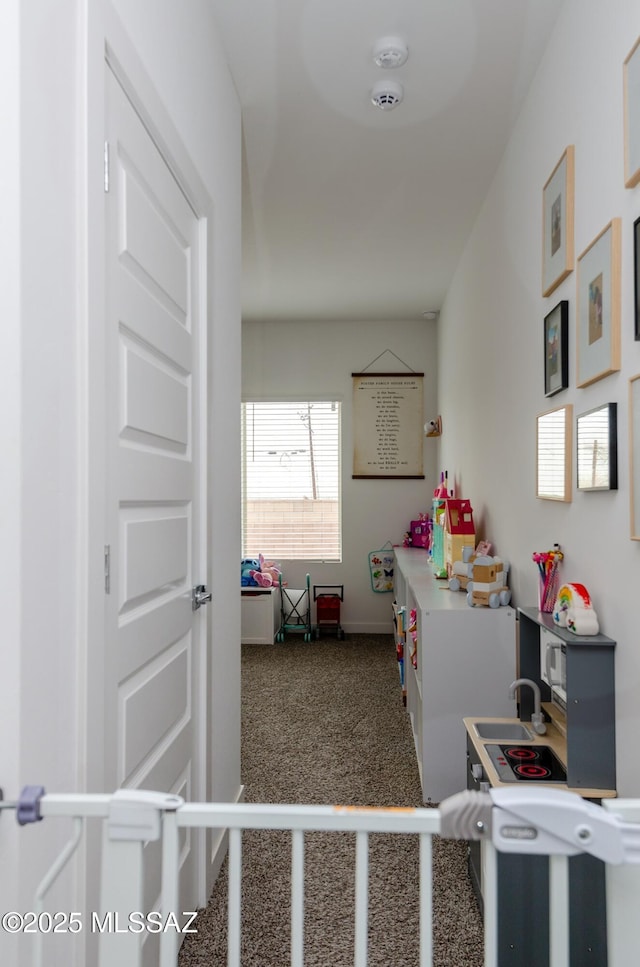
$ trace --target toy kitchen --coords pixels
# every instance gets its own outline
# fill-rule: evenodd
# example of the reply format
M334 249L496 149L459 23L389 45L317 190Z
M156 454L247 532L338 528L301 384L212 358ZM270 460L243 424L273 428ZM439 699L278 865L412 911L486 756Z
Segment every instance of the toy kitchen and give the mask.
M467 788L479 790L527 782L565 788L595 802L616 796L614 660L615 642L601 634L581 635L555 624L552 615L532 608L519 608L519 676L511 687L512 697L519 699L519 718L464 718L467 738ZM497 857L498 897L498 967L549 967L549 860L545 856L499 853ZM604 864L585 853L569 859L570 967L607 967ZM483 843L469 843L469 869L474 890L482 910Z

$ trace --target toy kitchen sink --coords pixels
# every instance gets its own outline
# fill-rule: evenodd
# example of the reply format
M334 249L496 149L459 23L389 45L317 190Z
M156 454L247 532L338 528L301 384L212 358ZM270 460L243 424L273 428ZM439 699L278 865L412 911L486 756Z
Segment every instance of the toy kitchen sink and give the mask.
M519 718L464 718L467 740L467 788L481 790L524 782L565 787L593 801L616 796L614 662L615 642L603 635L580 637L556 626L550 616L531 608L519 608L519 674L538 685L546 721L546 734L537 734L531 721L535 698L531 688L520 688ZM549 860L543 856L497 853L498 900L497 967L549 967ZM604 864L585 854L569 858L570 967L607 966ZM483 843L469 843L469 870L475 892L482 910Z
M508 742L514 742L520 740L528 740L533 738L532 732L523 724L516 722L497 720L478 720L473 723L473 727L477 736L481 739L490 739Z

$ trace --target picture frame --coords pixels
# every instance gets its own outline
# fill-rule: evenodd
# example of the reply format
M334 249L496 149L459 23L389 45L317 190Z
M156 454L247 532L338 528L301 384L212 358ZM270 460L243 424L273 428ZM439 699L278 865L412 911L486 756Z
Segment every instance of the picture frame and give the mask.
M640 373L629 379L629 400L628 404L629 424L629 459L630 481L630 540L640 541Z
M604 403L579 415L576 422L577 464L577 490L588 491L618 490L617 445L617 403Z
M543 329L544 341L544 388L546 397L550 397L568 387L568 300L562 300L545 316Z
M621 262L621 218L613 218L578 258L576 334L577 364L577 386L583 388L620 370Z
M634 188L640 181L640 36L624 61L623 70L623 101L624 123L624 166L625 188Z
M572 502L572 446L573 404L567 404L539 414L536 419L536 497L561 502Z
M550 295L565 278L573 271L574 265L574 146L569 144L543 187L543 219L542 234L543 240L542 263L542 293L544 297Z
M634 223L633 249L634 253L634 332L636 342L640 340L640 216Z

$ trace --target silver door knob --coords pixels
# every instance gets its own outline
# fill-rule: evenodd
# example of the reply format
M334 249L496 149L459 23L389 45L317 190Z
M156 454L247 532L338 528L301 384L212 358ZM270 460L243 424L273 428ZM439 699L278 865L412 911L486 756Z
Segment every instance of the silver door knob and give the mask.
M208 591L206 585L200 584L202 585L197 585L192 588L192 610L194 611L198 610L201 606L211 601L212 599L212 593Z

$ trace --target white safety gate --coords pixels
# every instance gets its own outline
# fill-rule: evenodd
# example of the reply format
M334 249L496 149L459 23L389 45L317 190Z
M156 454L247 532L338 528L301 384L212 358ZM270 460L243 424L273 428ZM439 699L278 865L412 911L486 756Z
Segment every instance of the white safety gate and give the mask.
M161 925L158 967L176 967L182 930L188 928L179 907L179 831L196 828L229 829L228 967L240 967L242 830L291 830L291 967L304 967L304 836L307 831L350 832L356 835L354 967L367 967L369 834L418 835L420 847L419 967L431 967L433 961L432 836L484 840L486 853L484 890L485 940L485 967L496 966L497 885L495 851L550 855L550 967L566 967L569 963L568 898L568 857L586 851L607 863L607 897L608 967L625 967L638 962L638 943L633 927L640 909L640 801L614 800L600 807L566 791L545 789L498 789L487 792L463 792L430 809L401 809L328 806L188 803L176 795L124 789L110 795L50 795L40 787L25 787L18 802L0 802L2 810L15 809L20 825L51 817L73 818L73 835L38 887L31 916L36 926L45 908L47 893L82 841L87 819L103 821L102 881L99 911L92 912L99 935L99 967L141 967L143 932ZM161 840L162 858L161 908L148 923L142 913L143 846L152 840ZM34 967L43 967L43 938L51 925L43 920L41 932L34 931Z

